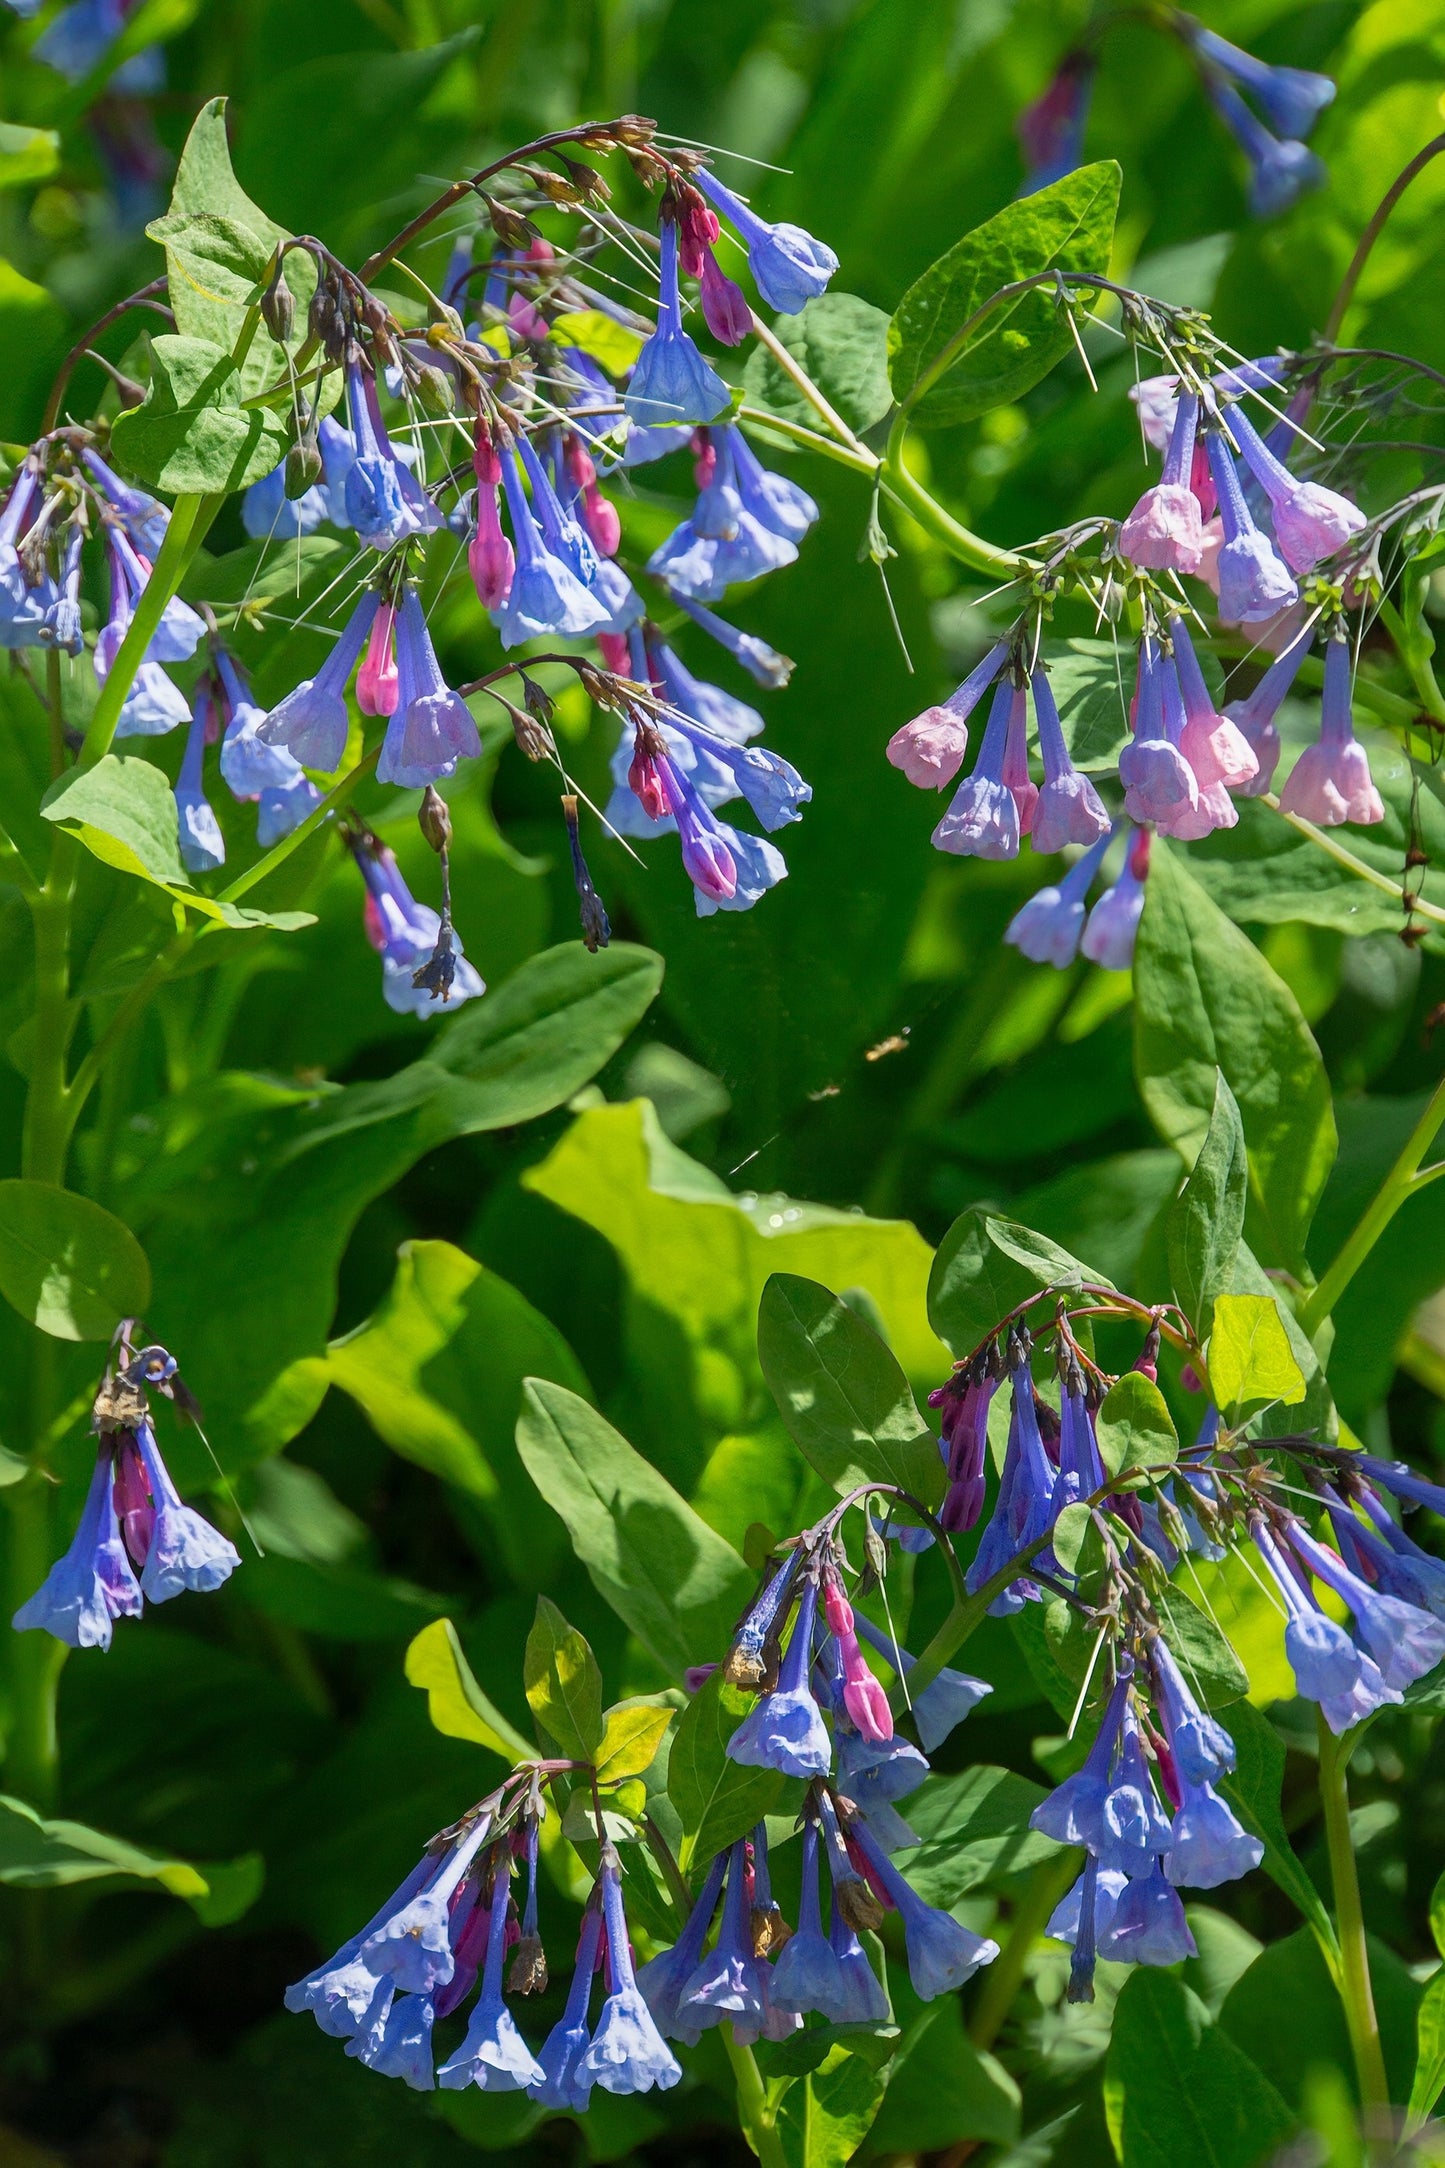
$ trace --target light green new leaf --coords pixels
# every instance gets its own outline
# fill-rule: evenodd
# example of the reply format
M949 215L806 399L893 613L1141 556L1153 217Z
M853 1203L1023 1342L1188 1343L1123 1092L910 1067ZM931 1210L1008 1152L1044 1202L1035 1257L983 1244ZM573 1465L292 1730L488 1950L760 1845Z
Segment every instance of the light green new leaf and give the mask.
M887 2070L873 2068L867 2060L840 2045L833 2047L819 2068L790 2086L779 2107L776 2127L786 2168L842 2168L856 2157L874 2121L888 2084Z
M240 1917L260 1892L264 1871L258 1855L202 1868L181 1860L157 1855L71 1820L45 1820L27 1802L0 1795L0 1885L34 1889L59 1887L104 1880L151 1882L191 1904L207 1925L220 1926Z
M717 1658L753 1588L753 1577L741 1559L597 1411L565 1388L529 1378L517 1430L518 1450L537 1488L566 1524L576 1552L602 1595L670 1675L679 1679L689 1666Z
M787 1428L810 1465L842 1494L869 1480L896 1483L933 1508L941 1501L946 1483L936 1441L919 1414L904 1372L885 1343L851 1306L814 1281L782 1272L769 1278L759 1310L758 1347L762 1369Z
M1225 1411L1275 1399L1292 1406L1306 1399L1306 1380L1291 1348L1275 1297L1243 1294L1222 1294L1216 1299L1208 1355L1210 1384L1215 1403Z
M51 785L40 802L43 815L75 835L102 861L169 890L190 891L191 881L179 854L177 805L169 782L160 767L138 755L108 753L90 769L71 768Z
M602 1674L589 1644L547 1596L539 1596L524 1655L524 1682L528 1702L538 1722L564 1757L584 1762L592 1760L603 1737Z
M52 1337L73 1341L108 1340L121 1318L142 1313L150 1301L151 1277L146 1255L132 1233L119 1219L88 1198L50 1184L18 1179L0 1182L0 1293L20 1315Z
M479 1687L450 1619L440 1619L424 1628L407 1647L404 1672L409 1683L427 1692L429 1719L435 1728L447 1736L483 1744L510 1764L535 1758L536 1748L516 1731Z
M742 1836L775 1807L785 1781L778 1771L733 1762L726 1754L727 1741L757 1705L757 1698L725 1682L719 1672L714 1672L690 1701L679 1722L672 1741L668 1765L668 1793L684 1831L683 1863L705 1861Z
M1172 1205L1166 1225L1166 1238L1173 1291L1202 1340L1209 1335L1215 1298L1231 1285L1244 1219L1248 1182L1248 1168L1244 1134L1237 1103L1222 1072L1217 1072L1213 1112L1199 1156L1182 1192Z
M1007 1313L1030 1296L1050 1286L1074 1290L1085 1282L1106 1286L1112 1284L1043 1236L989 1212L986 1207L972 1207L951 1225L938 1249L929 1281L928 1306L930 1322L960 1360L972 1352Z
M643 1775L652 1765L675 1712L670 1706L646 1702L615 1706L606 1712L601 1739L593 1758L600 1784L615 1784Z
M1301 1270L1309 1225L1335 1156L1336 1131L1329 1083L1319 1052L1294 996L1249 939L1211 901L1178 856L1156 843L1135 958L1135 1055L1141 1094L1161 1134L1192 1168L1204 1145L1214 1111L1217 1075L1222 1071L1237 1102L1248 1152L1251 1200L1272 1245L1266 1261Z
M58 170L60 162L60 138L56 131L0 122L0 188L27 186L48 178Z
M1013 203L966 236L925 271L899 302L889 333L889 367L894 397L926 423L956 424L1020 398L1052 368L1073 343L1067 317L1051 283L1004 302L970 331L966 326L994 294L1019 281L1053 269L1101 274L1108 270L1121 178L1119 165L1104 160L1080 168L1054 184Z
M1222 2028L1211 2023L1206 2008L1193 1991L1165 1973L1140 1966L1127 1982L1115 2008L1106 2079L1106 2097L1111 2133L1123 2168L1240 2168L1257 2168L1295 2129L1295 2118L1276 2090Z
M1159 1386L1139 1372L1130 1370L1120 1377L1106 1395L1096 1415L1096 1433L1101 1457L1110 1475L1118 1475L1127 1469L1172 1462L1178 1455L1178 1437Z
M776 336L855 433L868 429L888 412L893 402L888 369L889 318L884 311L854 295L838 290L811 300L796 314L776 317L773 327ZM816 432L820 425L818 412L761 340L753 345L744 373L744 391L749 402Z
M111 435L116 463L149 486L173 494L227 494L244 488L273 470L285 455L289 438L288 421L271 408L242 409L243 382L228 350L206 340L163 334L152 339L152 373L144 404L118 414Z

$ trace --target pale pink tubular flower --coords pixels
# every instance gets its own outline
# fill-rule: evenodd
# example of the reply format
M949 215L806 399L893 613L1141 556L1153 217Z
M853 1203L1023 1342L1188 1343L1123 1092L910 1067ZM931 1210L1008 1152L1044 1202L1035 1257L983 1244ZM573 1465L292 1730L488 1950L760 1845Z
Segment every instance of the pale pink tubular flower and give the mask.
M1222 782L1215 780L1206 782L1196 775L1197 795L1195 804L1179 804L1156 822L1161 832L1181 841L1199 840L1216 829L1236 826L1239 813ZM1186 724L1186 713L1176 660L1172 654L1164 654L1158 664L1165 737L1183 753L1183 735Z
M961 766L968 747L967 718L999 673L1008 654L1009 641L999 640L945 702L932 706L893 734L886 749L888 760L919 788L942 789L952 780Z
M1119 758L1119 777L1125 788L1125 809L1131 821L1162 824L1197 810L1200 789L1180 749L1169 741L1165 725L1161 662L1154 637L1146 634L1140 646L1132 738L1124 745Z
M1180 380L1174 375L1166 374L1143 379L1130 388L1128 395L1136 406L1144 438L1155 449L1163 453L1169 446L1174 428Z
M1274 455L1238 406L1229 411L1228 424L1245 461L1269 499L1280 554L1294 572L1306 572L1333 555L1366 524L1364 515L1349 499L1321 485L1296 478Z
M1176 616L1169 625L1186 718L1181 735L1181 749L1202 788L1217 783L1231 790L1241 788L1256 776L1260 765L1252 747L1232 719L1216 711L1184 621Z
M1293 636L1246 699L1228 702L1225 713L1234 722L1256 756L1258 766L1256 775L1240 787L1242 796L1259 796L1268 791L1280 754L1281 742L1275 718L1313 641L1313 625L1298 623L1304 607L1292 614L1296 622Z
M1021 835L1017 804L1002 775L1010 716L1018 690L1006 679L996 690L982 744L974 770L960 786L932 835L934 847L955 855L974 855L992 859L1011 859L1017 855Z
M1351 672L1349 646L1342 625L1337 623L1326 647L1320 740L1302 752L1280 794L1280 809L1324 827L1345 823L1373 824L1383 820L1383 804L1371 777L1367 754L1354 735L1351 702Z
M1027 729L1027 696L1024 686L1015 688L1010 711L1001 779L1013 796L1017 810L1020 835L1031 833L1036 808L1040 794L1029 775Z
M1190 484L1199 411L1198 396L1184 393L1176 402L1174 423L1159 482L1144 492L1120 528L1118 546L1121 555L1141 568L1190 574L1197 572L1203 551L1203 526L1200 503Z

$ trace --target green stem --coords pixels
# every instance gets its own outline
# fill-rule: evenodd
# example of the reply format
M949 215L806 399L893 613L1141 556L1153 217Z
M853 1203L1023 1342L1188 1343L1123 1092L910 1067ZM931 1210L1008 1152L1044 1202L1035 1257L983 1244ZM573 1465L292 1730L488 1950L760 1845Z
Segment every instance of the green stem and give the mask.
M1445 1161L1422 1170L1420 1163L1445 1119L1445 1079L1440 1080L1400 1154L1371 1203L1299 1311L1299 1324L1312 1339L1380 1238L1394 1216L1407 1199L1445 1172Z
M752 2049L736 2042L731 2023L726 2022L719 2028L734 2074L739 2120L746 2141L765 2168L786 2168L786 2157Z
M223 502L224 496L182 495L176 501L155 564L138 601L134 616L99 695L79 757L81 768L92 767L110 750L122 708L167 604L172 599Z
M79 846L61 831L55 835L50 871L43 889L30 899L35 941L36 982L33 1036L22 1140L22 1172L27 1180L63 1185L69 1133L67 1114L66 1059L71 1027L69 996L70 915Z
M1301 816L1284 810L1277 795L1266 791L1259 799L1342 868L1393 899L1404 909L1406 898L1401 886L1353 854L1333 836ZM1445 911L1418 896L1409 903L1412 913L1433 923L1445 924Z
M4 1788L47 1814L54 1809L58 1780L58 1746L55 1710L59 1675L68 1652L65 1644L42 1631L29 1631L9 1636L10 1719L5 1741ZM17 1608L34 1593L53 1564L52 1486L38 1471L9 1491L9 1609Z
M906 417L900 414L892 427L883 465L883 485L888 495L917 521L930 535L961 562L996 579L1011 581L1027 574L1031 569L1024 559L1000 549L977 536L946 512L908 470L903 456L907 429Z
M1007 2019L1024 1977L1027 1962L1051 1915L1079 1872L1083 1855L1072 1847L1055 1859L1045 1860L1035 1869L1024 1894L1013 1912L1008 1935L994 1963L986 1969L968 2026L971 2041L980 2050L991 2048Z
M1389 2111L1389 2090L1371 1983L1363 1912L1350 1827L1347 1774L1350 1747L1331 1733L1322 1712L1318 1717L1320 1784L1341 1954L1340 1990L1353 2052L1362 2107L1369 2125L1377 2112L1382 2125Z
M1390 633L1399 654L1406 665L1422 707L1437 725L1445 726L1445 700L1429 660L1434 645L1433 638L1418 611L1421 590L1417 587L1415 597L1416 623L1412 626L1398 607L1388 599L1382 598L1378 606L1380 619Z
M737 417L740 422L752 423L785 436L806 449L821 453L834 461L871 477L878 471L880 463L876 455L864 449L856 453L806 426L745 403L739 408Z

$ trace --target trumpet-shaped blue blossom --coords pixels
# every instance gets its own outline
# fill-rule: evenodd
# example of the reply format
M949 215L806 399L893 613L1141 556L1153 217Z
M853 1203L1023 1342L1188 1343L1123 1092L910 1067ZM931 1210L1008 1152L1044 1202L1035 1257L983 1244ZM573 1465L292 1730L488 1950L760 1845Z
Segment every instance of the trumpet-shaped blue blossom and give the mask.
M999 1954L998 1943L975 1933L942 1909L929 1904L914 1890L874 1838L864 1819L853 1822L851 1835L868 1861L875 1886L881 1886L903 1921L910 1978L916 1993L925 2001L954 1990Z
M1183 34L1201 61L1224 73L1254 98L1271 127L1281 137L1299 140L1308 136L1321 112L1333 101L1337 87L1328 76L1312 71L1264 62L1236 46L1192 18L1185 16L1179 18Z
M852 2001L833 1946L822 1927L818 1854L819 1838L817 1824L811 1817L804 1825L798 1926L772 1967L771 1999L779 2008L801 2014L815 2012L831 2023L843 2022Z
M1081 1768L1061 1782L1030 1814L1030 1827L1062 1844L1083 1845L1096 1855L1102 1850L1106 1834L1104 1807L1110 1791L1110 1774L1132 1685L1132 1672L1122 1669L1100 1723L1100 1728Z
M529 640L556 635L574 636L600 630L609 623L612 612L598 597L590 593L568 564L547 546L523 484L516 453L509 447L500 454L515 549L515 568L506 601L495 616L503 648L513 648Z
M1118 774L1125 787L1125 812L1133 822L1169 825L1199 809L1198 783L1179 746L1172 742L1166 720L1164 660L1156 640L1147 632L1139 647L1132 735L1119 754Z
M660 235L660 286L657 328L644 345L633 366L624 401L626 416L635 425L645 428L683 424L707 424L727 409L732 398L727 385L703 356L683 326L678 275L678 229L674 218L664 217Z
M731 1855L725 1851L714 1856L699 1895L676 1942L641 1968L636 1977L638 1985L660 2030L670 2037L694 2043L702 2030L681 2007L684 1995L699 1965Z
M417 789L453 774L459 759L478 757L481 747L476 723L462 698L447 686L441 673L416 592L408 587L397 610L395 644L398 701L389 721L376 771L379 781Z
M332 519L330 496L324 482L313 484L297 499L288 498L286 491L286 471L284 463L249 487L243 494L241 506L242 522L247 535L258 541L293 541L312 532L323 522Z
M652 681L673 708L699 724L716 737L740 744L760 735L765 727L762 716L745 702L721 688L693 676L666 641L649 634L640 660L634 662L633 675L641 682Z
M969 1592L977 1592L1020 1551L1040 1539L1053 1524L1057 1473L1044 1448L1038 1422L1027 1342L1020 1338L1012 1354L1012 1408L1007 1447L994 1512L982 1536L966 1576ZM994 1615L1003 1616L1017 1609L1034 1592L1032 1583L1022 1578L1005 1589L989 1607ZM1050 1570L1051 1553L1044 1551L1039 1561L1042 1570Z
M346 467L340 496L349 522L365 545L385 551L406 536L434 531L442 524L441 516L392 445L382 417L374 378L354 360L347 368L348 402L354 453Z
M335 771L344 756L350 726L346 690L369 635L380 603L377 593L368 591L362 595L324 664L313 679L304 680L255 727L260 744L288 751L297 762L327 772Z
M747 250L750 270L762 299L781 313L794 314L825 291L840 262L833 250L797 226L787 223L770 224L704 167L695 176L698 186L741 238Z
M1041 667L1034 670L1031 681L1045 781L1037 797L1029 830L1034 850L1045 854L1061 850L1068 843L1088 845L1109 834L1110 819L1092 783L1075 769L1065 742L1061 721L1046 670Z
M74 655L82 654L84 645L80 600L80 593L84 532L78 521L72 521L66 529L61 556L60 576L54 586L39 629L39 644Z
M1206 439L1210 471L1219 500L1219 510L1225 538L1216 560L1220 618L1228 624L1252 624L1268 619L1299 601L1299 586L1267 535L1256 525L1247 505L1234 459L1225 440L1218 431L1211 431Z
M737 467L738 447L749 453L740 431L728 430L716 434L716 462L709 480L699 492L693 511L653 553L647 569L679 594L705 603L719 600L730 586L750 582L795 561L798 553L796 537L773 516L759 517L759 493L754 489L751 502L744 498Z
M1132 1706L1126 1705L1114 1767L1101 1810L1102 1840L1098 1847L1101 1865L1134 1876L1148 1874L1151 1864L1169 1847L1170 1821L1161 1809L1145 1759Z
M760 637L741 630L721 618L699 601L678 591L673 591L673 599L695 622L724 648L764 689L781 689L789 683L794 667L792 659L781 654Z
M765 468L741 429L732 423L716 431L720 459L724 450L730 456L734 486L743 510L764 528L794 543L800 542L820 516L817 504L801 487L783 475Z
M1295 630L1249 696L1226 704L1225 717L1234 722L1257 759L1256 775L1239 786L1242 795L1255 796L1269 790L1282 747L1275 718L1314 640L1313 624L1304 622Z
M363 921L368 939L383 959L383 998L395 1013L431 1017L447 1006L484 994L485 984L462 952L461 942L453 930L451 938L454 968L445 999L428 986L417 984L417 975L436 949L441 931L439 914L412 896L389 849L372 839L351 844L368 893Z
M223 693L224 726L219 761L221 775L237 798L259 797L264 790L283 790L295 785L300 766L292 754L258 734L267 716L252 698L249 687L227 652L217 648L216 667Z
M1150 846L1149 831L1141 826L1132 832L1124 864L1114 884L1101 895L1089 915L1080 944L1081 953L1104 969L1128 970L1132 963L1138 926L1142 916Z
M442 2088L456 2090L475 2083L481 2090L502 2092L531 2089L543 2082L544 2073L517 2028L503 1999L502 1980L509 1903L505 1865L495 1872L485 1962L481 1987L463 2043L436 2073Z
M1252 213L1259 218L1272 218L1291 208L1301 196L1324 183L1326 169L1320 159L1301 142L1291 137L1278 138L1258 119L1225 76L1217 68L1205 68L1205 86L1213 104L1250 163L1249 202Z
M1108 828L1058 881L1035 892L1009 922L1003 937L1034 962L1050 964L1063 971L1076 959L1085 924L1086 896L1112 839Z
M1259 1865L1264 1855L1264 1842L1246 1832L1233 1811L1208 1782L1184 1783L1181 1804L1173 1819L1170 1842L1162 1861L1164 1875L1172 1885L1198 1888L1213 1888L1241 1877Z
M1275 538L1286 564L1296 573L1308 573L1322 560L1335 554L1365 523L1364 515L1350 500L1318 483L1300 480L1289 472L1259 435L1242 406L1231 407L1227 423L1249 468L1269 502Z
M1185 1785L1207 1785L1230 1773L1236 1765L1234 1744L1225 1728L1201 1708L1163 1637L1157 1636L1150 1647L1150 1664L1156 1701L1163 1720L1166 1739L1181 1780Z
M889 2000L854 1929L848 1922L840 1908L835 1885L832 1901L828 1941L836 1962L841 1989L841 2007L833 2022L852 2025L877 2025L887 2021L890 2014Z
M205 795L203 775L204 753L212 710L211 688L203 678L196 690L192 719L174 792L178 817L178 844L183 863L191 873L214 870L225 862L225 844L217 818Z
M114 1619L142 1614L142 1592L122 1538L114 1495L114 1457L107 1444L99 1454L74 1539L66 1553L54 1565L39 1589L15 1612L12 1623L16 1630L43 1629L72 1647L109 1649Z
M589 2007L602 1929L601 1906L592 1902L585 1913L576 1953L575 1968L563 2014L551 2031L536 2058L540 2075L528 2088L538 2104L551 2110L586 2111L594 2080L583 2068L590 2042Z
M1388 1687L1402 1690L1433 1668L1445 1654L1445 1623L1413 1604L1372 1588L1327 1547L1317 1542L1301 1525L1290 1527L1290 1546L1317 1578L1333 1589L1353 1613L1356 1638L1378 1668Z
M617 2095L674 2087L682 2076L680 2064L667 2048L633 1972L622 1898L620 1863L609 1845L603 1849L600 1878L610 1986L591 2043L581 2063L578 2077ZM740 1885L743 1879L735 1864L734 1870Z
M1167 1880L1157 1860L1147 1875L1129 1878L1115 1899L1107 1927L1097 1933L1098 1956L1120 1962L1167 1966L1198 1954L1176 1888Z
M1004 779L1004 766L1011 723L1015 714L1026 714L1026 689L1007 678L998 685L975 768L959 788L931 838L935 847L955 855L975 855L993 860L1016 857L1020 839L1020 815L1014 794Z
M817 1582L806 1578L800 1594L792 1634L779 1667L777 1687L764 1696L727 1742L727 1754L734 1762L778 1770L784 1775L801 1778L826 1775L831 1763L831 1744L822 1713L810 1689Z
M723 1910L715 1949L703 1955L678 1996L678 2022L700 2031L727 2019L734 2025L758 2032L765 2018L757 1962L753 1953L750 1913L747 1901L745 1845L740 1839L730 1848Z

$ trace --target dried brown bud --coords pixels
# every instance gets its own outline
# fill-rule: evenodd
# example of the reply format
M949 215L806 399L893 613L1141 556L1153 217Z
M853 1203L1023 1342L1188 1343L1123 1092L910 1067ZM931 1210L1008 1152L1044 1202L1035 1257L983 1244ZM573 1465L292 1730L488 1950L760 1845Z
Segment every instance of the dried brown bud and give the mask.
M546 1990L548 1983L548 1968L544 1947L536 1935L524 1935L517 1944L508 1974L507 1985L509 1993L521 1995L540 1994Z
M792 1931L778 1906L774 1904L768 1907L754 1906L751 1911L751 1935L754 1958L761 1959L774 1955L791 1939Z
M524 671L521 675L521 680L524 704L529 714L539 722L550 726L555 711L554 702L544 688Z
M418 824L425 840L434 851L440 853L449 846L452 835L452 824L448 806L432 784L425 787L418 811Z
M722 1675L725 1682L748 1691L761 1690L765 1674L765 1666L758 1652L734 1646L729 1652L722 1666Z
M880 1926L884 1916L884 1907L869 1886L860 1876L846 1876L835 1882L835 1896L839 1911L846 1922L855 1932L874 1931Z
M483 193L483 199L494 234L504 247L525 249L536 236L537 229L524 217L499 199Z
M611 197L611 190L602 174L592 167L579 160L563 157L562 161L565 165L575 188L584 200L607 202Z

